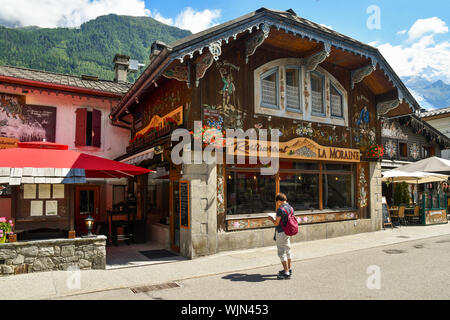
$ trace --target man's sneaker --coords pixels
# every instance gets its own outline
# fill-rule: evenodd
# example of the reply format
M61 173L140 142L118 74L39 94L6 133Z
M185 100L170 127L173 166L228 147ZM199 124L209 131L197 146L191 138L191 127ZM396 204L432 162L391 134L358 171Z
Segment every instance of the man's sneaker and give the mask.
M277 279L280 280L288 280L292 277L291 276L289 273L288 275L284 273L284 270L282 274L278 274Z

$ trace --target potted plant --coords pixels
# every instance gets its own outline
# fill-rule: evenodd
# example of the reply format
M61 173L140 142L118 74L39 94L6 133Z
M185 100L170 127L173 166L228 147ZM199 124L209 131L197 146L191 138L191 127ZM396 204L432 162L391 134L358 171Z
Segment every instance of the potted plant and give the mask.
M366 157L372 159L379 159L383 157L385 153L385 151L383 145L373 145L369 147L368 148L366 152Z
M408 185L406 182L402 182L395 185L394 194L394 204L398 206L403 205L408 205L410 202L410 195Z
M13 224L12 220L6 221L8 220L4 217L0 217L0 243L5 243L7 235L8 235L14 232L12 232Z

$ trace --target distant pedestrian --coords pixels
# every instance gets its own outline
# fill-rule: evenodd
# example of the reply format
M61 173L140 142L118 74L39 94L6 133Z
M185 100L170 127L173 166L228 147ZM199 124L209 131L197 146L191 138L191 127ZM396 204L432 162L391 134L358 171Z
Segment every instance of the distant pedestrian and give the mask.
M290 279L291 275L292 275L291 262L292 257L291 253L290 236L286 235L283 229L282 224L286 226L289 214L293 214L294 211L292 207L288 204L286 194L281 193L276 196L276 202L277 208L276 219L273 219L273 217L269 217L273 222L276 227L275 237L278 251L278 255L281 261L283 268L278 275L278 279Z

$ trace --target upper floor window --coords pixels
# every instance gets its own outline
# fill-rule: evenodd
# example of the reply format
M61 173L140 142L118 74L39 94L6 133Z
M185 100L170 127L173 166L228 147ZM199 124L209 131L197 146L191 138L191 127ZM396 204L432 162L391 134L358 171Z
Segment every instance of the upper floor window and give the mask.
M311 105L312 111L314 114L323 115L325 114L324 101L324 79L325 79L323 75L317 72L312 72L310 73L311 83Z
M348 103L348 95L346 90L335 77L319 65L314 71L308 72L304 66L304 60L295 58L285 58L271 61L254 70L254 106L255 114L315 122L344 126L349 126Z
M301 69L296 66L290 66L286 68L286 108L289 110L298 112L302 112L301 99L300 91L301 85Z
M278 102L278 92L279 88L278 81L278 69L272 69L266 73L261 76L261 105L265 107L279 109Z
M342 118L343 116L343 96L336 87L332 84L330 84L330 100L331 112L331 116Z
M81 108L76 110L76 125L75 142L75 146L79 147L86 146L101 147L101 111L94 109L92 111L85 108Z

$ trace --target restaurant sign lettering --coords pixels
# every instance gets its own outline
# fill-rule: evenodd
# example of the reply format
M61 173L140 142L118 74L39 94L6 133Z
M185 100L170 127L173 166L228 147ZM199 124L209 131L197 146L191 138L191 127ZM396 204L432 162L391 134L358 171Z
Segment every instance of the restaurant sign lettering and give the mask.
M297 138L287 142L280 142L277 144L273 144L269 141L253 140L234 138L234 142L232 144L233 148L227 148L227 153L230 155L250 157L261 157L259 158L269 157L286 159L321 160L326 161L349 162L360 162L360 149L354 149L331 147L322 146L307 138Z

